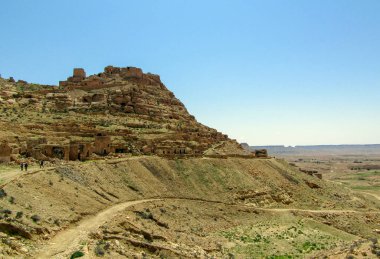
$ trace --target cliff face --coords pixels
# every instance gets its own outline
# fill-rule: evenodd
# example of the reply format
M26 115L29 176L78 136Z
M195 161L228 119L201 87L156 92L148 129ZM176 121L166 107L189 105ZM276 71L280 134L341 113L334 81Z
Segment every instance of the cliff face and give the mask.
M16 161L19 154L40 159L57 158L67 160L82 160L90 158L93 154L104 155L125 153L168 156L201 156L205 154L215 156L253 156L250 152L243 150L236 142L231 140L225 135L197 122L194 116L190 115L183 104L165 86L158 75L143 73L141 69L131 67L121 68L109 66L101 73L87 77L85 71L79 68L74 69L74 74L65 81L61 81L58 87L29 84L24 81L13 82L1 79L0 104L2 111L0 119L2 131L0 137L4 145L10 147L9 155Z

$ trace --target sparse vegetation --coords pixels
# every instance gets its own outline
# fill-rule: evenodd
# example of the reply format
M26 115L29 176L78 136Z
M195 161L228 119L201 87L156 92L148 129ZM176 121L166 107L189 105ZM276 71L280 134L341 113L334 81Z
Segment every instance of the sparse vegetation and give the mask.
M32 215L31 218L33 221L33 222L37 223L40 222L41 218L40 216L35 214L36 215Z
M16 213L16 219L19 219L23 217L23 213L24 212L20 211Z
M12 196L9 197L9 202L12 204L16 203L15 202L15 198Z
M110 245L109 243L103 240L100 240L97 244L94 251L95 255L101 257L105 255L107 250L109 249Z
M7 196L7 194L4 190L4 189L1 188L0 191L0 198L3 198Z
M4 209L0 211L2 212L1 213L5 214L6 215L11 215L12 213L12 211L8 209Z
M84 253L80 251L75 251L70 257L70 259L72 259L82 257L84 256Z

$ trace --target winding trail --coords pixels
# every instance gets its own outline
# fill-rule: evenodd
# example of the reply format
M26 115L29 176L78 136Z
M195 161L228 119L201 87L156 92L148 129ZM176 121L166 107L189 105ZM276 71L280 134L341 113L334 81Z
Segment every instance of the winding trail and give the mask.
M144 200L130 201L118 204L111 207L107 209L102 211L91 218L84 219L76 226L67 229L60 232L50 240L48 244L41 248L41 252L34 257L36 258L68 258L73 251L78 250L80 244L88 239L88 234L103 225L109 220L111 220L115 214L122 211L128 207L138 204L149 202L158 201L162 199L146 199Z
M299 212L314 213L316 214L321 213L340 214L344 213L363 214L363 213L370 214L380 214L380 211L366 211L346 210L338 210L330 209L316 210L306 209L286 208L255 208L255 209L260 211L277 212Z
M74 251L79 250L81 245L85 244L88 239L88 235L96 230L114 217L118 213L131 206L144 203L159 201L182 200L210 203L224 203L217 201L211 201L187 198L154 198L150 199L146 199L133 201L129 201L118 204L108 208L89 218L85 218L76 225L64 230L60 232L45 244L41 246L39 252L34 258L68 258ZM228 206L248 207L259 211L274 212L280 213L283 212L296 212L319 213L331 213L335 214L348 213L369 213L380 214L380 211L372 211L368 212L364 211L346 210L311 210L305 209L283 208L257 208L255 207L237 204L224 204Z
M361 191L358 193L369 195L379 200L380 200L380 195L375 194L373 193L362 191Z
M12 182L24 177L37 173L44 171L48 171L53 170L58 167L60 165L56 165L54 166L39 168L38 166L30 167L29 167L28 171L21 171L19 167L11 167L7 168L5 172L0 172L0 188L1 188ZM124 162L131 160L135 160L147 157L148 156L138 156L134 157L116 158L112 159L99 161L98 160L90 161L93 163L97 163L116 164Z

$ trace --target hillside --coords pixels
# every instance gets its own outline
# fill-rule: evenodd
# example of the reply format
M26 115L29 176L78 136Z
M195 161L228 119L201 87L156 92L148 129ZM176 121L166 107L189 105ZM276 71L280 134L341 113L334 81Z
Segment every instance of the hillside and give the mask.
M0 120L1 132L0 167L0 256L26 258L69 258L74 255L84 255L88 258L265 258L321 257L341 258L354 253L377 254L380 249L372 240L379 238L380 202L376 197L355 192L338 184L304 173L284 160L268 157L265 150L247 151L227 136L198 122L163 84L157 75L147 74L136 68L117 68L109 66L101 73L87 77L83 69L75 69L74 74L58 86L46 86L1 79ZM27 161L30 165L28 172L21 172L18 163ZM45 160L45 166L39 169L38 160Z
M228 230L235 227L246 228L257 220L249 219L249 215L259 215L263 220L273 213L281 215L287 211L291 214L286 216L287 224L296 224L296 218L311 217L320 224L331 225L333 229L321 230L321 236L330 235L334 228L342 231L343 237L334 239L334 244L343 244L347 241L344 237L343 233L349 233L349 240L374 237L373 224L380 221L379 213L373 213L380 210L379 202L340 188L336 185L299 172L284 162L278 160L233 158L223 159L214 158L170 160L165 158L142 157L89 162L84 164L75 162L22 175L6 184L3 189L7 196L1 200L3 222L0 226L2 231L20 238L24 243L23 247L28 251L25 255L39 254L47 248L53 250L46 254L47 258L57 251L56 246L46 246L44 242L66 228L101 211L123 202L145 200L149 200L128 212L116 211L118 221L108 222L98 235L82 238L73 243L71 238L65 240L68 247L60 254L63 258L81 247L81 242L86 241L90 249L95 249L98 242L110 240L102 236L111 234L107 229L112 229L126 221L133 225L134 232L138 231L142 237L131 235L124 245L125 254L129 256L146 250L132 242L146 242L150 240L143 235L144 231L153 236L158 230L163 238L153 238L153 244L157 241L166 248L171 241L184 246L196 246L198 250L210 255L221 256L224 250L207 251L209 245L216 246L215 242L228 242L221 232L217 237L210 233ZM175 228L186 232L186 225L181 226L180 215L187 211L204 217L202 229L215 220L217 224L211 232L206 230L192 233L199 241L194 243L175 239ZM210 211L206 212L202 210L198 211L196 207L205 205ZM230 214L226 219L225 213L220 214L220 206ZM16 248L16 251L4 250L11 254L24 251ZM188 215L190 224L197 219ZM118 254L117 250L110 249L110 254ZM244 224L238 221L240 217L245 218ZM191 257L186 249L182 254ZM201 232L207 235L200 239ZM138 249L132 253L129 248ZM220 227L219 220L225 221ZM124 242L122 237L115 239ZM126 230L119 230L122 235ZM205 245L201 240L208 241ZM163 248L158 250L167 251Z

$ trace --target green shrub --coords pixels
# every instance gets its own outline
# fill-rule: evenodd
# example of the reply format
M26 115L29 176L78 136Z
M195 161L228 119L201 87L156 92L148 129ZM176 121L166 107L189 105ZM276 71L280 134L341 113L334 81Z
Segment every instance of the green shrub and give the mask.
M18 219L22 218L23 214L23 213L24 212L20 211L16 213L16 218Z
M31 219L36 223L40 221L41 219L41 217L35 214L36 215L31 216Z
M16 203L15 202L15 198L12 196L10 197L9 198L9 202L12 204Z
M0 189L0 198L2 198L8 195L7 194L4 190L5 189Z
M80 251L76 251L71 255L70 259L78 258L84 256L84 253Z

